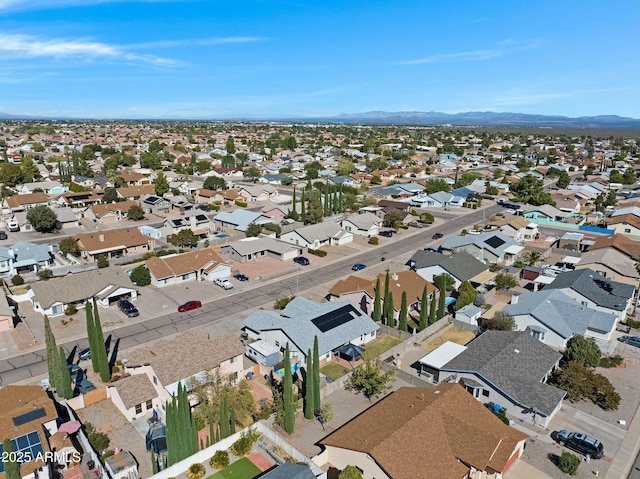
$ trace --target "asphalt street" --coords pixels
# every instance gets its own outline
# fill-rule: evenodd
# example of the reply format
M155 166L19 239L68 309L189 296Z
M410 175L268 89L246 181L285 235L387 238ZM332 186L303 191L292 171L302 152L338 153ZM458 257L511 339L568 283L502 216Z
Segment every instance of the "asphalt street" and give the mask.
M391 239L381 238L381 246L371 251L303 272L302 267L299 274L285 278L203 304L202 308L185 313L174 312L109 331L113 342L119 341L119 351L128 348L213 322L223 321L226 317L252 309L273 301L277 298L294 295L298 291L305 291L321 284L344 276L355 262L373 265L380 262L382 257L390 260L396 257L428 246L434 233L439 232L445 235L456 233L469 226L502 210L501 206L494 205L449 219L445 222L422 230L418 233L404 238ZM47 373L45 349L41 349L0 361L0 385L5 385L39 376ZM85 339L80 341L73 341L61 344L69 353L75 348L86 348L89 342Z

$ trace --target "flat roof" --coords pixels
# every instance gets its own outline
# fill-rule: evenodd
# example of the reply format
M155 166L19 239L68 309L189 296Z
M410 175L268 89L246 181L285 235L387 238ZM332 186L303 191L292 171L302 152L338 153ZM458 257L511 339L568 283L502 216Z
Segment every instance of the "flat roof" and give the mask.
M566 256L560 261L563 263L573 264L577 264L580 262L581 258L579 257L570 256Z
M450 341L449 340L436 349L423 357L419 361L419 363L439 369L463 352L467 349L467 347Z

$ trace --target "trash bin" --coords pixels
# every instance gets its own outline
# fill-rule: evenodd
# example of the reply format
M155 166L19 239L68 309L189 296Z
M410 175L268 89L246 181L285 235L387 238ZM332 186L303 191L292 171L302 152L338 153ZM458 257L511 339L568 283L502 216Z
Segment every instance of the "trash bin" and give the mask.
M87 466L89 470L93 470L95 467L95 462L94 460L90 460L87 462Z

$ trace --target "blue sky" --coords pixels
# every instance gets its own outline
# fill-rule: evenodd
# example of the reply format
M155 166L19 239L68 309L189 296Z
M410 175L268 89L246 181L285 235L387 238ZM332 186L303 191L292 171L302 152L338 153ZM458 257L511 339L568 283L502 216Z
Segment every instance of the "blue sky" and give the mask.
M0 0L0 113L98 118L270 118L288 116L323 116L371 111L494 111L577 116L611 114L640 118L640 2L634 0L445 1L307 0L272 1L218 0L135 1L85 0Z

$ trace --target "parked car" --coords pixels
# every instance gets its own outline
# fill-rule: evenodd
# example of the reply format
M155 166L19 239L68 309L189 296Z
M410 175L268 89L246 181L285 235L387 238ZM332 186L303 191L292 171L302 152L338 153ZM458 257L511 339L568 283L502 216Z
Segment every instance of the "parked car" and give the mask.
M83 375L83 371L78 365L74 364L68 364L68 367L70 375L72 382L76 382L78 379L82 379Z
M394 232L391 230L380 231L379 235L382 236L390 238L393 236Z
M203 305L202 304L201 301L193 300L194 301L189 301L179 306L178 309L179 312L184 312L199 308Z
M415 221L413 222L409 222L408 225L409 226L417 228L422 228L424 227L422 223Z
M567 430L560 430L557 434L557 438L558 442L561 446L565 446L582 454L587 458L599 459L603 457L604 453L604 449L602 444L599 440L578 432L571 432Z
M6 240L8 237L7 233L3 231L0 231L0 240Z
M358 271L362 270L366 268L366 266L365 264L357 263L353 265L351 269L354 271Z
M81 360L86 360L91 359L91 352L90 348L86 348L81 350L78 352L78 358Z
M120 299L118 302L118 307L127 317L131 318L139 316L139 311L129 300L125 299Z
M636 347L640 347L640 337L636 336L625 336L621 336L621 337L617 339L622 342Z
M305 266L309 265L310 263L309 259L303 256L299 256L295 258L294 257L293 261L298 264Z
M433 248L429 247L423 249L425 250L423 251L428 252L437 252L437 250Z
M214 284L221 287L226 290L229 290L233 288L233 283L226 279L221 278L218 278L214 279Z
M432 239L436 240L442 238L443 236L443 234L438 232L433 235L432 234Z
M80 394L85 394L96 389L96 387L89 380L85 379L81 380L77 385L78 390Z
M249 277L243 274L238 273L233 276L237 280L242 282L249 281Z

